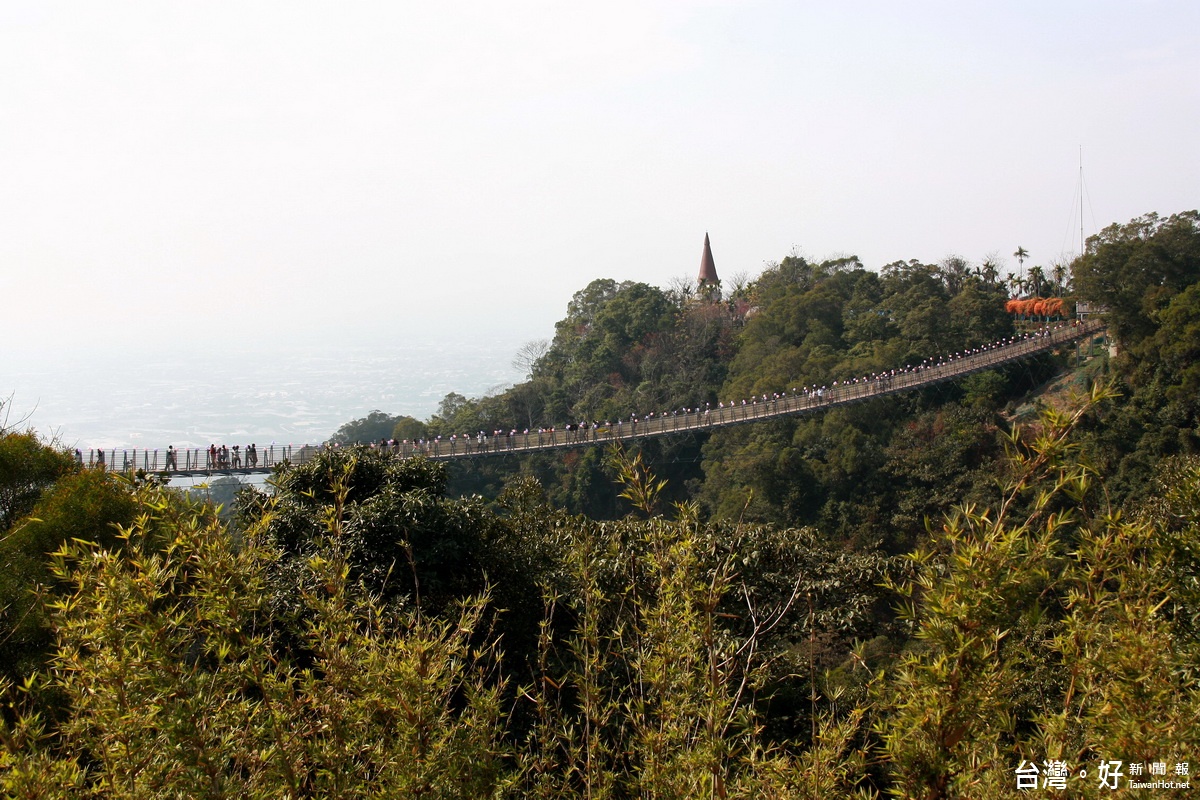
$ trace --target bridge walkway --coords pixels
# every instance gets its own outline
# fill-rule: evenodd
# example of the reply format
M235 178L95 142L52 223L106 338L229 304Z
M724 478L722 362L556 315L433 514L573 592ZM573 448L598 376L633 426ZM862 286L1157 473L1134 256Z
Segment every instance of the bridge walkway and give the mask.
M1095 320L1052 328L1008 344L992 346L936 364L911 367L871 379L861 379L812 390L795 390L724 406L624 420L577 430L553 430L506 435L466 436L420 443L402 442L388 448L400 457L423 456L437 460L544 451L702 431L809 413L927 387L1037 355L1096 334L1105 329L1105 322ZM244 475L269 472L281 463L303 464L320 452L320 445L261 447L252 466L244 453L239 453L237 462L213 463L208 448L177 450L174 464L168 464L165 450L110 451L107 464L97 461L97 451L89 452L85 465L125 471L141 470L174 475Z

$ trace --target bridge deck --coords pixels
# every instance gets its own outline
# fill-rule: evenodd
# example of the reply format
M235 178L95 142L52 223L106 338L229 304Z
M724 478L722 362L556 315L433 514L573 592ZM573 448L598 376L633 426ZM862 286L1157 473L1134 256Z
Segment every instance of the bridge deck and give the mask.
M638 439L698 431L808 413L926 387L1036 355L1100 332L1106 325L1099 320L1063 326L1005 345L999 345L934 365L906 369L873 379L848 382L811 392L792 391L742 404L627 420L570 432L562 430L522 433L506 436L465 437L418 443L404 442L388 448L401 457L420 455L433 459L471 458L506 453L526 453ZM168 468L166 452L157 450L111 451L106 468L128 471L139 470L176 475L241 475L269 472L280 463L302 464L320 452L320 446L286 446L262 447L254 465L247 464L242 453L238 462L213 464L206 448L177 451L175 468ZM87 457L87 466L105 466L92 451Z

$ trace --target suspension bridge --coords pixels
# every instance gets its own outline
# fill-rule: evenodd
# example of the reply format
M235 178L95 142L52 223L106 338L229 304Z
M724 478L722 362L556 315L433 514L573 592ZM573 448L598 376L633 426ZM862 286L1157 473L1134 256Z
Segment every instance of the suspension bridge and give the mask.
M587 423L531 432L492 432L423 441L373 445L403 457L423 456L435 460L482 457L499 454L528 453L681 434L811 413L931 386L1045 353L1099 334L1106 327L1103 321L1093 320L1041 329L1025 337L960 354L932 363L906 367L867 378L836 382L830 386L788 390L728 404L629 418L610 423ZM142 471L184 476L241 475L270 472L282 464L304 464L322 451L324 445L272 445L252 450L197 448L177 450L140 449L75 451L78 460L86 466L126 472Z

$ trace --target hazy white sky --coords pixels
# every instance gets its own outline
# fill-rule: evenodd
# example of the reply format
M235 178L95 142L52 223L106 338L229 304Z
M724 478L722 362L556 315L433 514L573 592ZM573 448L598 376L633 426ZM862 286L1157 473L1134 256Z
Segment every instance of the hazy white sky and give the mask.
M1009 255L1021 244L1042 264L1078 248L1077 162L1083 146L1086 232L1150 211L1170 213L1200 206L1200 4L1194 0L985 2L495 2L30 2L0 1L0 330L7 347L49 331L64 342L94 343L139 332L208 335L252 326L268 339L301 324L324 336L503 334L518 339L550 335L572 294L597 276L665 284L697 272L704 231L710 232L719 273L752 272L796 249L812 258L855 253L874 269L896 259Z

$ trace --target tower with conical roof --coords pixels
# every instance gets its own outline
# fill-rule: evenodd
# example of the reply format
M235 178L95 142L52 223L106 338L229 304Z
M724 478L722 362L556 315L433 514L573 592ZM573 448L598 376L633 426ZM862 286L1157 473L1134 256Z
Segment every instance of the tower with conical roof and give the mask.
M712 255L708 232L706 232L704 240L703 250L700 268L698 278L698 284L702 287L709 285L714 287L719 285L719 279L715 267L715 263Z

